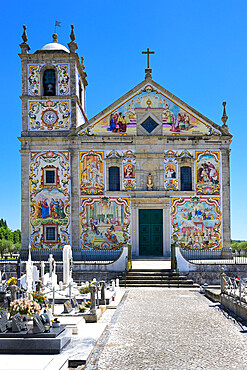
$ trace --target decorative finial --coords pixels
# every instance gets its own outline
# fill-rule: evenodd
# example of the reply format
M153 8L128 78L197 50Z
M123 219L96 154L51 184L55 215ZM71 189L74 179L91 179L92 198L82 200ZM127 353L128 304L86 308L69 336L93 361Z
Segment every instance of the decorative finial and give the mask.
M53 43L58 43L58 36L55 32L52 36L53 38Z
M76 53L76 51L78 48L77 44L75 42L74 26L75 25L71 25L71 33L70 35L71 41L72 42L68 43L69 48L71 53Z
M223 127L227 127L226 123L228 119L228 115L227 117L226 112L225 105L226 107L226 101L222 101L224 102L222 104L224 108L223 109L223 115L221 119L223 123Z
M71 26L71 32L70 37L72 42L76 41L75 40L74 27L73 23Z
M147 50L148 51L143 51L142 54L147 54L147 68L145 70L145 74L146 72L145 78L150 77L151 77L152 70L149 66L149 55L151 54L155 54L155 52L154 51L150 51L148 47Z
M26 43L28 39L26 32L27 27L25 26L27 25L23 25L23 31L22 38L24 43Z
M28 38L27 36L26 29L27 29L26 25L23 25L23 30L22 39L23 41L20 45L21 49L21 53L24 54L28 54L28 52L30 49L29 45L27 43Z
M84 71L85 68L84 62L84 58L82 55L81 58L81 66Z

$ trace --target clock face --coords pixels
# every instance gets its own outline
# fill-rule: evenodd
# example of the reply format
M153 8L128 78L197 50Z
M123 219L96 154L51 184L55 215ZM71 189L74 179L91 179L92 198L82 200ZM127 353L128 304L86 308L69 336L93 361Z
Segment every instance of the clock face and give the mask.
M43 112L42 119L47 125L52 125L57 121L58 117L57 113L55 111L51 110L47 110Z

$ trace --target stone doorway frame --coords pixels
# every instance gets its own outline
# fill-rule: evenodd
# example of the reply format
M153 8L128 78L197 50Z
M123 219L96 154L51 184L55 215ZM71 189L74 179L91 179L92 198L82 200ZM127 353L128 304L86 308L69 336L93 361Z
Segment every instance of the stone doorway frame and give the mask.
M141 198L135 199L131 198L132 222L132 227L131 231L132 235L132 256L137 258L140 254L139 253L139 209L163 209L163 257L170 257L171 253L170 246L171 234L170 227L171 223L170 210L170 198Z

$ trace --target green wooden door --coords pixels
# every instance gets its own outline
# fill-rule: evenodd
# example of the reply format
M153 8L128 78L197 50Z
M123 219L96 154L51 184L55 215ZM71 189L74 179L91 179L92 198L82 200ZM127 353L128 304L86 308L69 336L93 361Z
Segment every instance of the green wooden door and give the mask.
M139 254L147 256L162 256L163 254L163 209L140 209L139 212Z

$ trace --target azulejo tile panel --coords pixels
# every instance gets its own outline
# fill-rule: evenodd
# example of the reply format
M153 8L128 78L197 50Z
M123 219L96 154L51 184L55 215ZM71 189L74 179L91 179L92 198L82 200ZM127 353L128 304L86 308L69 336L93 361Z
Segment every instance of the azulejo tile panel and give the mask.
M103 159L104 153L101 151L94 151L92 150L88 152L80 152L80 195L100 195L104 194L104 164Z
M37 64L35 65L28 65L28 95L34 96L39 95L40 95L40 72L43 65L41 64Z
M132 150L127 150L127 151L123 153L122 171L123 185L123 189L127 191L135 190L136 188L136 161L135 156L136 158L135 152L131 151Z
M177 156L177 152L175 152L171 150L170 150L166 152L165 151L164 166L164 189L166 190L170 190L174 191L178 190L178 169Z
M207 195L220 195L220 161L219 152L214 152L206 151L204 152L196 152L196 190L198 195L204 194Z
M97 198L81 198L80 226L81 230L81 249L95 249L99 250L118 249L130 242L130 215L129 198L124 198L95 197Z
M57 81L58 95L64 95L62 96L70 95L69 75L69 65L67 64L57 64L55 65L57 72Z
M34 96L38 96L42 94L41 88L42 78L42 73L45 69L44 64L30 64L26 67L28 68L27 74L28 72L28 95ZM52 66L56 69L56 87L57 95L65 96L70 95L70 64L56 64ZM47 68L51 68L48 65Z
M51 249L62 248L62 246L70 243L70 217L71 213L70 206L70 157L69 152L62 152L48 151L46 152L31 152L30 157L30 173L29 177L30 185L30 239L31 247L35 249L50 247ZM55 227L56 235L56 241L47 242L45 232L46 226L50 226ZM46 171L54 172L54 179L53 183L46 184Z
M56 130L65 130L69 129L71 124L70 119L70 102L63 100L49 100L45 101L41 100L37 101L28 101L28 128L30 131L41 130L47 131Z
M166 96L163 92L159 90L150 84L147 85L129 98L113 108L112 110L98 120L94 122L90 128L90 134L99 135L136 135L136 108L159 108L163 109L162 122L163 120L163 135L218 135L221 133L205 122L200 119L185 108L179 105ZM82 130L82 135L85 134Z
M171 232L172 240L178 243L184 249L221 249L221 221L220 198L192 197L182 197L180 198L173 198L172 202L171 219Z

